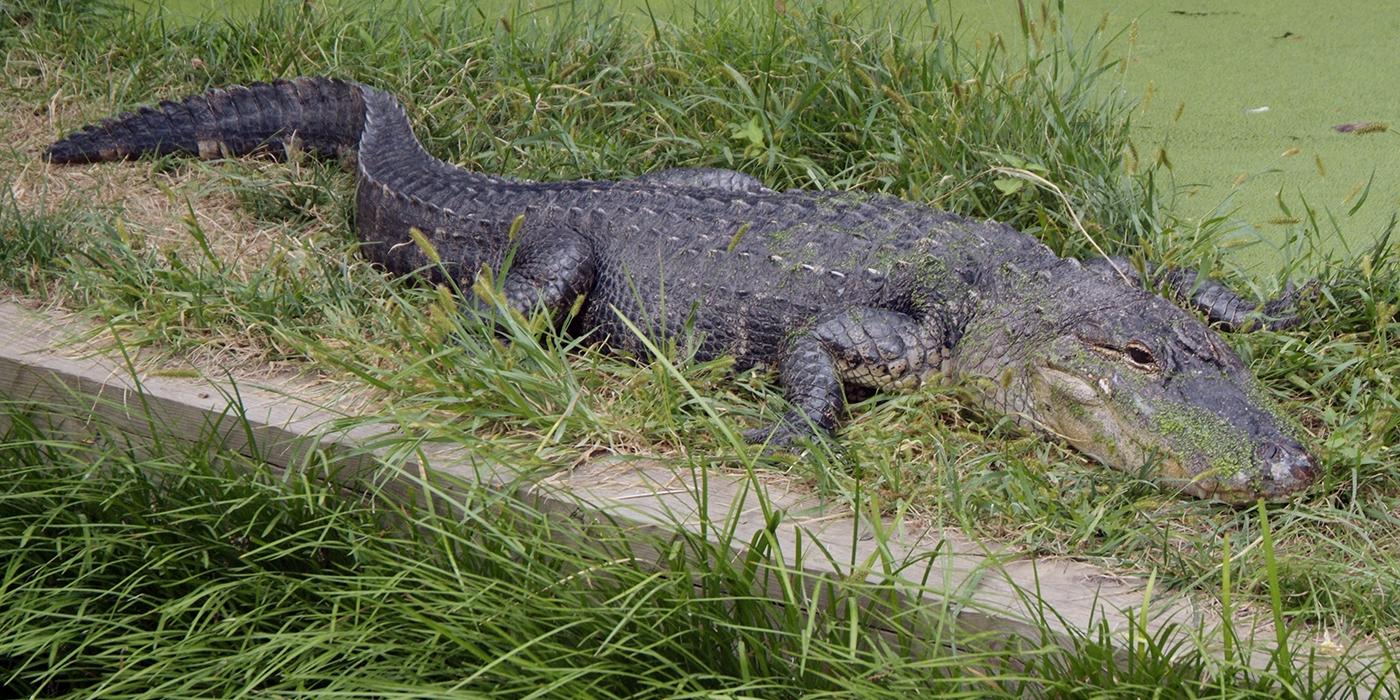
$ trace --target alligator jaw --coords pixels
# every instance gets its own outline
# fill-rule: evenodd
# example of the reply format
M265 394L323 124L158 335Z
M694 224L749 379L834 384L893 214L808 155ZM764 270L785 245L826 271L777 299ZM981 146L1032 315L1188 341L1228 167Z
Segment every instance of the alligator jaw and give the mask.
M1133 472L1149 467L1160 484L1195 497L1244 506L1261 499L1272 502L1290 499L1311 485L1318 472L1316 461L1299 441L1265 422L1252 422L1256 429L1253 435L1206 410L1184 410L1172 405L1142 426L1141 414L1125 408L1125 402L1116 400L1102 387L1075 381L1069 373L1049 369L1037 383L1041 388L1039 425L1105 465Z

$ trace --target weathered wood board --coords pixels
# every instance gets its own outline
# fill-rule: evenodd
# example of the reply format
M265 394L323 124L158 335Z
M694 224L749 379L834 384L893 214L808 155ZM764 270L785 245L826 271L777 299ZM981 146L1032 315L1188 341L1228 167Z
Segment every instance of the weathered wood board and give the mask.
M1132 620L1147 620L1150 631L1174 622L1190 633L1211 638L1219 622L1184 597L1155 593L1144 616L1146 591L1142 581L1116 576L1092 566L1068 560L1031 560L997 548L983 546L952 530L912 529L908 523L863 521L800 492L780 492L744 475L679 470L658 461L584 464L528 483L505 465L490 464L452 447L428 444L401 462L405 493L413 493L418 475L431 474L521 494L543 510L582 523L605 519L649 533L699 532L702 521L727 527L732 535L720 540L714 526L706 532L737 550L769 528L766 511L784 514L769 536L784 566L804 572L803 581L898 578L903 599L950 611L959 633L1001 632L1039 637L1040 620L1048 619L1063 632L1094 630L1106 622L1111 630L1125 631ZM217 432L223 445L283 469L295 469L312 448L330 449L354 467L379 468L373 445L396 426L363 424L344 431L329 427L345 414L297 398L293 386L261 387L216 378L202 379L142 376L117 357L77 357L60 345L76 328L70 321L0 302L0 399L53 412L57 429L80 435L89 416L140 439L199 440ZM1238 635L1266 640L1272 636L1250 621L1234 621ZM641 548L637 558L660 557ZM1262 664L1267 651L1254 649Z

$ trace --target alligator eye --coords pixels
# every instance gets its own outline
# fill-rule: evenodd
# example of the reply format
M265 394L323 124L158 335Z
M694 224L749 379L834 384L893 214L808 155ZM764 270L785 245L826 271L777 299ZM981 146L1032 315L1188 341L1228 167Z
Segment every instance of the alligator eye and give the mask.
M1145 369L1156 369L1156 358L1146 346L1136 342L1133 342L1128 344L1124 351L1126 357L1130 363Z

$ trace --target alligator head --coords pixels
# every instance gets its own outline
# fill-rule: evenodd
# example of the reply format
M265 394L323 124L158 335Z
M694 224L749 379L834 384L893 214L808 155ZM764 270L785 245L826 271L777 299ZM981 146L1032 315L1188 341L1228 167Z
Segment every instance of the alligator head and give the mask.
M1302 431L1279 410L1223 338L1191 313L1143 290L1077 274L1077 266L1039 284L1019 284L1017 293L1000 296L998 313L968 328L974 345L1006 348L999 352L981 353L963 368L982 378L988 401L1029 424L1054 434L1105 464L1130 471L1153 467L1158 481L1193 495L1235 503L1283 499L1310 485L1317 472L1316 462L1299 440Z

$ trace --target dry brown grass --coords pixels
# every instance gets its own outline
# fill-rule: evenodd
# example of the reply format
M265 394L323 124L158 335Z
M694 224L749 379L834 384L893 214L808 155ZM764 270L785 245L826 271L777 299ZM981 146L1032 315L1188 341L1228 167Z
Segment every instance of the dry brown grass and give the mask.
M202 254L192 242L190 231L196 225L203 231L214 254L226 265L225 273L245 278L279 250L288 250L288 238L325 231L329 224L317 220L295 230L285 224L258 220L241 206L219 165L185 161L172 169L150 160L57 167L41 160L42 150L58 136L91 120L91 104L83 110L56 96L43 105L12 102L0 109L0 131L8 135L6 147L0 151L0 164L10 194L21 211L45 214L76 207L122 227L137 247L152 247L188 260ZM229 329L207 336L195 351L175 355L157 348L135 353L141 371L170 374L201 373L210 376L233 376L241 380L277 384L291 382L309 398L345 404L346 411L361 412L383 405L385 397L341 379L334 379L303 364L269 360L267 349L255 335ZM22 297L6 289L5 299L76 321L73 299L56 284L45 294ZM109 328L69 347L76 355L110 350L118 341L119 329ZM288 167L284 164L251 161L243 164L244 171Z
M243 211L217 167L191 162L167 171L150 161L54 166L40 160L41 150L59 134L53 113L14 105L0 114L5 133L11 134L10 149L0 154L0 168L13 174L8 187L21 208L47 212L63 205L80 204L83 208L104 212L144 244L169 248L182 255L189 250L190 217L207 234L213 252L237 268L257 265L266 260L277 239L287 234L286 228L258 221ZM82 119L69 114L56 122L69 125L80 124Z

